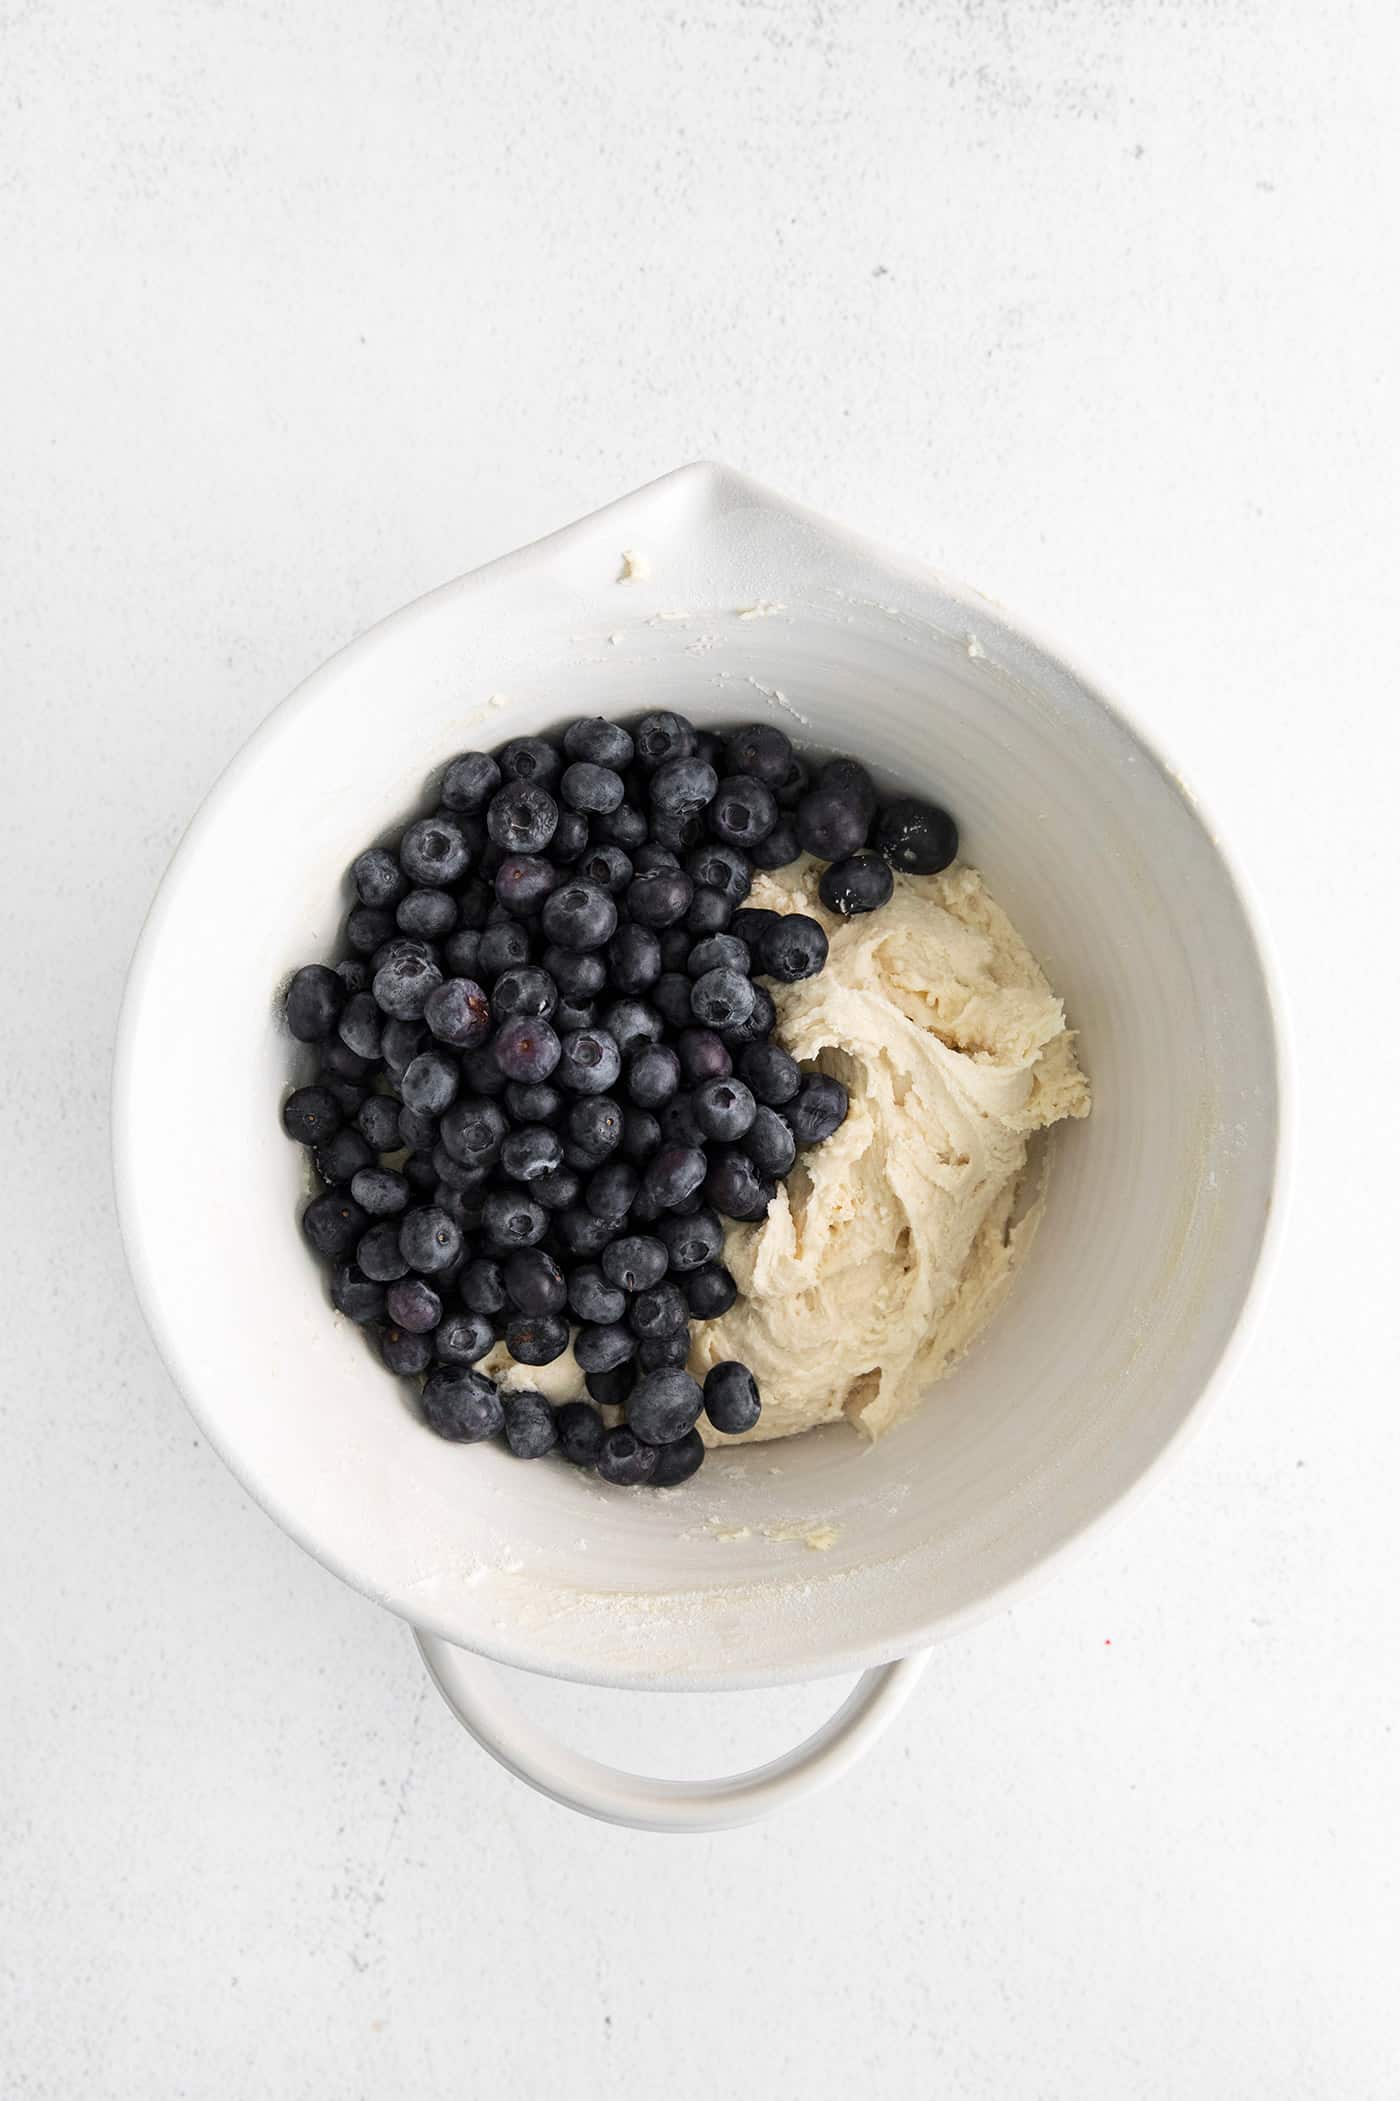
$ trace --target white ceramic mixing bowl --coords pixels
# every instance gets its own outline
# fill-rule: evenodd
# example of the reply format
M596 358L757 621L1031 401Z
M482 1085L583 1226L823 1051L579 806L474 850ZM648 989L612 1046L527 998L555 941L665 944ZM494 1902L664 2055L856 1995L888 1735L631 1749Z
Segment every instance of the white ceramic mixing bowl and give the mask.
M692 466L413 604L346 648L278 709L231 765L192 824L157 895L132 968L120 1035L113 1115L119 1205L136 1286L161 1351L200 1425L251 1493L321 1561L418 1629L438 1683L494 1755L559 1799L618 1821L689 1830L745 1820L838 1769L894 1709L925 1646L999 1604L1141 1485L1179 1435L1232 1350L1276 1203L1281 1098L1277 1028L1259 945L1226 858L1180 780L1098 689L991 605L726 471ZM678 1492L612 1492L570 1468L437 1441L349 1324L333 1316L296 1222L304 1168L276 1113L294 1060L277 999L292 967L334 953L352 856L415 809L427 774L457 752L588 713L621 714L662 704L717 725L770 715L798 739L858 754L887 782L943 799L958 815L965 848L1065 999L1095 1091L1092 1118L1055 1134L1048 1211L1025 1272L980 1344L911 1421L871 1449L846 1427L723 1454ZM618 1687L749 1687L864 1668L869 1676L819 1738L760 1774L688 1788L612 1774L551 1744L516 1714L489 1660Z

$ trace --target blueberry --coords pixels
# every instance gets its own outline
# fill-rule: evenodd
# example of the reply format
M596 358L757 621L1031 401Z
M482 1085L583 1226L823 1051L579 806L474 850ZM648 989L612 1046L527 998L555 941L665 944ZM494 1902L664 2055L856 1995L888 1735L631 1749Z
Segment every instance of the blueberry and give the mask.
M464 1241L479 1230L485 1197L485 1188L469 1193L459 1191L446 1182L437 1182L429 1193L435 1207L444 1211L463 1235ZM451 1271L442 1272L441 1281L444 1287L460 1273L461 1257Z
M612 812L593 818L590 823L590 830L595 841L617 845L630 853L647 839L649 827L646 814L629 800Z
M555 780L561 765L560 754L550 742L537 736L527 736L510 740L501 749L498 756L503 781L539 782L547 786Z
M522 1314L511 1317L506 1326L504 1338L508 1351L517 1362L533 1366L542 1366L556 1361L568 1349L570 1334L568 1321L557 1314Z
M461 1312L446 1315L434 1332L434 1351L439 1362L455 1366L472 1366L489 1353L495 1341L494 1327L490 1319L478 1313Z
M502 1143L500 1161L501 1171L513 1180L529 1185L556 1171L563 1164L563 1143L555 1130L544 1125L527 1125L510 1133Z
M368 1216L379 1218L395 1217L407 1209L411 1194L410 1184L402 1174L386 1168L368 1165L361 1168L351 1180L350 1188L353 1199Z
M327 1065L317 1077L315 1084L325 1089L335 1102L343 1118L353 1118L368 1098L368 1086L364 1080L342 1078Z
M706 1449L697 1429L692 1429L685 1436L656 1449L656 1465L651 1477L650 1485L656 1488L669 1488L679 1485L694 1475L703 1464Z
M789 1173L795 1161L796 1145L790 1125L776 1109L765 1105L756 1109L751 1126L743 1140L743 1146L761 1176L770 1179L781 1179Z
M600 1220L580 1204L566 1207L556 1215L556 1229L559 1241L569 1255L576 1258L598 1256L608 1245L617 1228L612 1220Z
M542 854L552 840L558 820L558 806L545 787L522 778L505 784L493 798L487 811L487 827L490 839L505 854Z
M512 1305L524 1315L558 1314L564 1309L567 1299L565 1279L559 1266L546 1251L538 1247L530 1247L513 1252L504 1263L504 1280Z
M612 1002L603 1012L602 1024L617 1043L620 1055L626 1060L635 1052L657 1041L663 1032L662 1018L648 1001L630 997Z
M731 934L720 932L699 940L690 950L687 960L687 972L693 978L698 978L710 971L718 969L731 969L747 977L751 966L750 952L745 941Z
M627 1310L627 1295L621 1288L608 1282L598 1265L584 1262L573 1269L567 1281L568 1305L579 1321L598 1326L612 1325L623 1320Z
M800 857L802 846L794 823L786 818L781 818L766 838L753 849L754 866L766 872L788 866Z
M707 1173L706 1155L699 1147L680 1144L667 1144L654 1154L644 1172L643 1187L646 1194L661 1212L671 1210L702 1189Z
M629 914L636 923L656 929L669 927L683 918L690 904L694 887L691 878L678 868L660 868L645 871L634 878L626 893Z
M684 923L687 931L698 938L725 932L735 911L733 905L718 890L696 887Z
M565 730L562 741L564 753L569 759L621 770L631 765L634 754L633 738L625 729L602 718L595 717L576 720Z
M449 1267L461 1252L461 1233L452 1220L438 1207L426 1206L407 1212L400 1225L400 1247L412 1270L429 1276Z
M492 1046L497 1066L507 1081L531 1084L547 1080L559 1065L561 1058L560 1040L549 1022L541 1018L512 1014L499 1028Z
M509 1302L502 1266L492 1259L477 1256L465 1265L458 1282L458 1290L463 1304L469 1311L484 1315L492 1315L501 1312Z
M585 1374L585 1387L591 1399L600 1406L622 1407L636 1382L639 1367L636 1358L631 1358L609 1371Z
M378 1340L383 1361L390 1371L400 1376L413 1377L427 1370L433 1360L433 1344L428 1334L412 1332L391 1324L380 1330Z
M837 786L820 785L803 796L796 809L796 832L802 847L819 858L830 861L842 859L863 847L869 830L870 813L861 794Z
M722 1031L745 1021L752 1012L754 1004L754 988L748 977L729 967L718 967L705 973L695 980L691 990L691 1009L696 1022Z
M624 1108L621 1144L621 1154L635 1165L644 1163L659 1144L661 1135L659 1121L649 1112L630 1106Z
M584 951L601 948L609 941L618 925L618 907L612 896L598 885L575 876L553 892L545 902L542 915L544 933L549 942L565 950Z
M506 1112L514 1123L524 1125L553 1124L563 1116L567 1098L550 1082L532 1083L510 1082L503 1097Z
M382 1054L391 1074L398 1076L427 1042L427 1031L420 1021L390 1019L384 1026L382 1033Z
M439 889L467 874L471 857L469 846L455 817L449 812L440 812L411 824L400 842L398 854L401 867L412 883Z
M302 1230L308 1242L317 1253L332 1260L338 1260L348 1255L369 1224L368 1216L345 1190L337 1190L312 1199L302 1216Z
M548 1228L549 1215L539 1203L522 1191L495 1191L487 1198L483 1212L483 1228L493 1243L503 1250L536 1245L543 1239Z
M440 1117L456 1097L459 1084L459 1070L454 1060L440 1052L426 1051L418 1054L404 1071L400 1083L401 1096L407 1107L434 1118Z
M696 885L717 892L735 907L740 906L750 890L752 878L748 857L738 847L715 841L701 843L688 856L686 867Z
M408 1274L408 1265L400 1249L397 1223L387 1220L369 1228L361 1237L355 1251L355 1258L362 1272L372 1280L383 1283L395 1282Z
M752 1429L760 1419L761 1405L757 1384L748 1366L733 1360L726 1360L715 1364L706 1375L703 1392L704 1410L715 1429L727 1435L740 1435Z
M636 755L639 762L646 770L652 772L671 761L692 755L696 747L696 733L693 725L684 717L669 711L655 711L644 716L638 724L634 736Z
M587 1094L605 1093L615 1082L621 1073L621 1057L614 1039L602 1029L577 1029L564 1037L559 1062L559 1079L562 1086L576 1093Z
M763 782L749 776L735 774L721 781L708 812L709 829L720 842L749 853L772 831L778 816L777 804L771 791Z
M639 1186L639 1174L633 1166L622 1160L613 1160L596 1169L586 1185L585 1200L587 1207L595 1216L620 1224L630 1210Z
M366 850L351 865L350 875L361 905L374 908L392 907L410 886L393 852L387 848L377 847Z
M681 1031L676 1047L684 1079L693 1086L708 1080L727 1077L733 1069L730 1052L715 1031L693 1026Z
M652 873L659 869L678 869L681 865L677 852L651 839L637 848L632 858L635 873Z
M752 956L757 957L764 929L777 922L780 915L768 909L742 906L733 915L728 931L737 937L743 939Z
M731 774L751 776L775 790L785 781L793 761L793 749L790 738L778 727L768 724L753 724L733 734L726 745L726 762Z
M656 1109L675 1094L680 1084L680 1064L675 1052L661 1043L646 1043L632 1055L627 1070L626 1083L628 1098L635 1106L647 1109Z
M592 815L606 815L619 807L624 799L624 785L621 775L616 770L587 761L575 761L565 769L559 788L560 799L573 810Z
M893 889L893 878L887 862L878 852L863 851L828 866L819 880L819 897L827 909L845 918L879 909L889 900Z
M338 1027L339 1040L359 1058L377 1062L382 1056L383 1017L371 994L363 990L351 995L339 1018Z
M341 978L350 997L368 991L370 974L364 961L358 957L342 958L334 967L337 976Z
M671 1272L689 1273L717 1260L723 1249L725 1235L722 1222L714 1211L703 1208L690 1217L668 1216L657 1222L657 1236L667 1249Z
M829 946L827 936L818 922L806 914L790 913L779 917L775 924L765 929L760 937L758 965L764 973L787 983L793 983L819 973L826 963Z
M616 1100L606 1096L590 1096L574 1102L569 1109L565 1127L570 1138L587 1157L583 1164L593 1166L601 1164L620 1144L623 1133L623 1113Z
M594 1000L586 998L569 998L560 1002L553 1019L560 1035L593 1028L597 1022L597 1006Z
M890 803L879 817L875 835L876 844L893 869L906 874L927 875L940 872L955 860L959 845L958 827L950 814L939 806L906 798Z
M455 1193L468 1196L484 1198L490 1171L465 1165L454 1158L442 1144L440 1138L431 1148L431 1163L439 1182Z
M627 1427L619 1426L605 1433L595 1464L599 1477L609 1484L622 1487L644 1485L654 1477L658 1462L658 1454L655 1448L643 1442Z
M478 812L485 808L500 786L501 772L496 760L488 754L471 751L453 760L446 769L441 788L441 800L444 806L456 812Z
M429 996L443 981L441 972L435 964L412 951L391 957L376 973L373 982L373 997L383 1012L395 1020L415 1021L423 1017Z
M708 1320L720 1317L732 1307L737 1298L737 1286L730 1272L722 1263L712 1261L682 1276L682 1286L693 1319Z
M547 850L548 859L559 871L573 866L589 845L589 821L579 810L563 808L559 813L555 831Z
M435 1328L441 1318L442 1304L439 1294L420 1277L411 1275L391 1284L386 1292L386 1309L392 1324L410 1333L423 1334Z
M356 1323L361 1325L382 1320L385 1309L385 1293L382 1285L367 1278L355 1263L345 1262L337 1266L332 1276L331 1297L335 1309Z
M602 990L607 981L607 969L603 956L595 952L576 952L552 945L545 949L541 965L553 979L562 998L572 999L592 996Z
M704 836L703 813L688 810L679 812L654 811L651 825L652 839L659 846L673 851L679 868L681 854L693 848Z
M694 1427L703 1406L703 1395L699 1384L679 1367L668 1367L643 1375L626 1403L628 1427L649 1445L664 1445L682 1438Z
M403 1163L403 1172L413 1188L421 1193L434 1187L438 1178L432 1152L425 1150L417 1150L408 1154Z
M780 1045L765 1042L751 1044L741 1049L737 1057L735 1069L751 1090L759 1103L778 1108L791 1100L798 1090L802 1075L796 1062Z
M626 889L634 874L634 865L628 854L619 846L607 842L591 846L580 856L576 871L579 876L616 896Z
M744 1082L729 1076L702 1083L694 1092L693 1111L697 1125L706 1138L732 1143L742 1138L754 1122L756 1106L753 1094Z
M663 973L686 971L694 938L683 921L662 931L659 938Z
M601 1416L595 1407L584 1401L565 1402L558 1410L555 1419L560 1451L565 1459L578 1466L589 1467L596 1462L606 1434Z
M772 998L765 986L758 984L754 986L754 1002L749 1014L744 1021L724 1028L721 1032L723 1042L734 1052L755 1041L767 1038L776 1026L776 1009Z
M678 1030L690 1025L694 1018L691 1001L691 982L683 972L671 971L663 974L651 991L652 1002L666 1023Z
M484 989L478 982L464 975L445 979L430 995L424 1010L424 1017L431 1032L438 1040L459 1049L471 1049L484 1042L490 1030L491 1007Z
M706 761L695 756L672 759L659 766L652 775L650 783L650 799L656 811L674 814L699 811L715 796L718 783L716 772Z
M607 953L609 974L616 989L627 994L637 994L648 990L661 974L661 946L656 933L647 927L629 922L619 927L610 940Z
M484 1374L464 1367L447 1364L431 1372L423 1387L421 1402L425 1422L438 1435L449 1440L467 1443L481 1442L499 1433L504 1423L504 1410L499 1388Z
M356 1113L355 1120L356 1127L376 1154L394 1150L398 1143L398 1104L386 1095L371 1094Z
M604 1324L585 1324L577 1330L574 1340L575 1357L581 1369L587 1374L614 1370L636 1353L637 1339L630 1328L619 1322Z
M616 1240L603 1251L601 1267L608 1281L629 1292L644 1290L661 1281L667 1271L668 1257L663 1242L651 1236L633 1234Z
M477 967L483 976L493 980L530 962L530 929L521 926L518 919L497 921L482 934Z
M318 1145L334 1136L342 1122L342 1112L335 1098L325 1086L314 1085L296 1089L284 1102L282 1110L283 1127L287 1135L303 1145Z
M782 782L775 787L775 796L781 810L785 812L795 811L797 805L810 788L810 776L809 769L801 758L794 754L793 760Z
M387 910L361 906L351 910L346 923L346 939L358 957L370 957L383 944L392 938L398 925L396 914ZM406 928L410 932L420 930Z
M848 1111L848 1093L844 1085L832 1076L820 1072L804 1076L796 1095L781 1111L799 1145L820 1143L830 1137L844 1122Z
M470 1098L456 1102L446 1113L440 1125L440 1139L446 1151L464 1166L479 1169L493 1166L499 1157L502 1142L508 1129L506 1118L495 1103L477 1098Z
M436 1142L438 1133L437 1119L429 1113L407 1104L401 1104L399 1114L399 1141L401 1146L423 1152L430 1151Z
M659 1114L663 1146L703 1147L706 1139L694 1117L692 1091L680 1091L661 1107Z
M495 893L483 882L463 886L458 893L458 926L442 945L442 956L447 969L454 975L474 978L478 976L483 933L488 924Z
M320 1042L333 1033L347 999L346 985L331 968L319 964L301 967L293 976L287 990L285 1004L287 1023L292 1035L301 1041Z
M515 917L528 918L538 914L546 900L560 881L560 871L551 861L538 854L510 854L503 859L494 877L495 895L499 903Z
M444 937L455 928L458 916L456 902L446 890L435 888L419 888L411 891L398 904L395 923L401 932L430 942Z
M460 1063L464 1086L472 1095L494 1102L503 1096L509 1083L496 1061L493 1046L487 1043L460 1054Z
M878 798L873 780L865 767L850 757L837 757L826 762L818 769L817 784L820 788L850 797L862 810L868 823L873 822L877 810Z
M631 1329L640 1341L679 1334L688 1324L688 1312L686 1302L678 1286L670 1281L665 1281L636 1294L631 1303L628 1318Z
M565 1165L531 1185L531 1196L549 1211L562 1211L578 1206L582 1200L583 1184L581 1174Z
M706 1201L716 1210L728 1217L754 1223L765 1216L774 1191L771 1184L764 1182L746 1154L733 1147L723 1146L715 1149L711 1156L704 1190Z

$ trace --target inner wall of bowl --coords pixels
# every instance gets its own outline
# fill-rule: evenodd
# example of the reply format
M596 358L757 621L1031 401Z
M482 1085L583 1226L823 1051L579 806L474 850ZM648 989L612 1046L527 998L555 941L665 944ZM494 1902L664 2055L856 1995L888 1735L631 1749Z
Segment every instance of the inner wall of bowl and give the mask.
M1128 1486L1184 1420L1229 1336L1254 1267L1273 1160L1272 1033L1256 955L1229 879L1185 797L1118 721L989 618L985 641L819 592L810 604L746 621L732 608L551 635L547 619L530 648L477 665L451 623L360 644L317 697L294 706L276 741L250 747L220 791L230 808L255 809L278 854L239 862L240 920L221 943L194 935L228 869L228 826L210 825L193 845L161 939L189 945L187 995L145 1015L151 1060L208 1075L207 995L220 1013L224 1116L199 1134L202 1183L226 1191L227 1210L208 1236L161 1249L165 1285L209 1309L175 1368L193 1401L221 1389L209 1429L275 1514L350 1578L447 1635L582 1677L810 1665L836 1670L877 1629L956 1619L1060 1543ZM859 755L887 782L946 800L962 826L964 858L979 867L1064 998L1095 1093L1093 1117L1053 1136L1048 1210L1027 1266L982 1341L909 1422L873 1448L844 1426L715 1456L684 1490L662 1496L610 1491L570 1469L435 1440L354 1328L333 1315L296 1225L302 1170L275 1117L293 1058L273 994L297 963L333 956L346 901L339 873L362 846L414 814L425 775L457 752L589 712L621 714L672 704L715 726L770 715L799 740ZM174 1160L149 1163L144 1204L182 1204L185 1170ZM385 731L382 652L392 652L395 700Z

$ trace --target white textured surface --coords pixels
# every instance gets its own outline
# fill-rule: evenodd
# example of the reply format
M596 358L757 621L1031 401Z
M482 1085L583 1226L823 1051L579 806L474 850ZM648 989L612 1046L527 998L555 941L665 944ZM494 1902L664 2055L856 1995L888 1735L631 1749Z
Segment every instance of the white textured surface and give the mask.
M5 1275L0 1655L0 2094L30 2097L493 2093L993 2096L1003 2101L1394 2094L1397 1429L1394 756L1395 338L1385 287L1395 243L1394 17L1382 4L745 5L300 7L92 5L6 9L0 154L6 265L0 626L5 721ZM455 1735L396 1627L283 1541L203 1449L155 1362L126 1292L110 1211L103 1124L113 1006L145 901L184 820L224 760L293 681L368 621L428 585L695 454L713 453L970 579L1068 638L1179 754L1255 876L1296 989L1301 1133L1293 1224L1266 1328L1227 1400L1162 1493L1041 1597L937 1655L900 1729L840 1791L755 1832L672 1844L581 1825L515 1787ZM680 1701L545 1690L531 1697L599 1746L678 1769L751 1754L822 1712L831 1692Z

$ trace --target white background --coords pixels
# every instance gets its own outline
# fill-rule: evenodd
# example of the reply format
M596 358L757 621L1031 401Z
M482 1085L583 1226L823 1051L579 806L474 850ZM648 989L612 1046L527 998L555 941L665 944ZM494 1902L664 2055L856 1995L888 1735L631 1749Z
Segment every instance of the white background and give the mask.
M0 1464L0 2095L29 2097L616 2096L1169 2097L1396 2096L1399 1475L1396 800L1396 30L1389 0L790 0L306 0L295 6L9 1L0 78L5 317L0 333L0 606L4 1433ZM471 1748L426 1686L404 1630L314 1566L250 1504L192 1429L131 1304L113 1222L105 1138L110 1043L124 969L150 893L183 825L227 758L292 684L367 623L429 586L696 455L716 456L970 580L1056 632L1132 700L1218 816L1263 896L1294 1006L1300 1131L1292 1223L1261 1336L1212 1421L1160 1493L1040 1595L937 1654L904 1722L839 1790L748 1834L666 1841L590 1826L532 1797ZM655 1700L548 1689L538 1709L615 1755L694 1772L776 1746L827 1708L831 1692ZM191 1209L228 1200L188 1162Z

